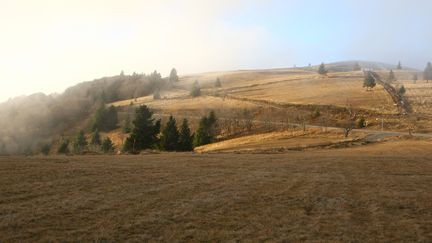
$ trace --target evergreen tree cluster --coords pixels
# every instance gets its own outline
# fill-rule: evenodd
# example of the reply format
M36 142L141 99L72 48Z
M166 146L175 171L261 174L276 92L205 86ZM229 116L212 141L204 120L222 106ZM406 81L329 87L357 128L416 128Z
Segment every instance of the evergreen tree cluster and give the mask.
M145 105L136 109L135 120L133 121L134 127L129 137L127 138L123 148L123 151L131 153L138 153L143 150L148 149L159 149L167 151L193 151L192 140L193 136L191 133L187 119L184 119L179 131L175 117L170 116L159 137L159 135L161 128L161 120L155 120L153 117L153 112Z
M77 134L72 143L72 148L73 148L72 152L76 154L81 154L85 151L88 151L89 148L94 151L101 151L105 153L113 152L115 147L110 138L107 137L102 141L98 130L96 129L91 135L90 139L90 143L88 143L87 139L84 132L82 130ZM69 145L70 147L70 140L63 138L61 138L57 152L57 153L62 154L69 154L70 152Z
M188 123L187 119L184 119L181 127L179 132L177 126L176 121L171 115L165 127L162 132L161 138L160 149L167 151L193 151L192 141L192 137Z
M93 130L106 131L110 131L116 128L117 127L118 119L117 111L115 107L113 106L106 108L103 104L96 112L94 119L92 128Z

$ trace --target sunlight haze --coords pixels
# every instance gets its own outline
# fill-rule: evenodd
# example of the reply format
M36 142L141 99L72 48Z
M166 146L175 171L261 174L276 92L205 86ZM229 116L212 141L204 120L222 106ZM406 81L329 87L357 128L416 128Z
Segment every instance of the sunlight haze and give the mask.
M122 69L128 74L133 72L146 73L157 70L166 76L171 68L175 67L182 74L210 71L299 66L324 62L348 60L370 60L394 63L400 60L407 66L423 69L425 63L431 59L432 30L429 25L432 21L432 16L426 12L432 7L432 2L424 0L404 1L300 1L296 0L290 1L200 1L196 0L174 1L137 1L133 0L117 1L65 1L43 0L37 1L1 0L0 19L1 36L0 43L0 68L2 88L0 92L0 101L4 101L11 97L39 92L49 93L62 92L65 88L80 82L118 74Z

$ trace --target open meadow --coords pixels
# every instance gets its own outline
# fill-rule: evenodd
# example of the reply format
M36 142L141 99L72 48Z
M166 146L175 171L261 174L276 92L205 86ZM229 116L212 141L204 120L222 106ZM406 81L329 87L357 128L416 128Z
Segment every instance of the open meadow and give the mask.
M430 141L416 140L400 140L369 146L364 146L347 149L322 150L276 154L209 154L175 153L145 154L134 156L62 156L40 157L0 157L0 242L71 241L116 242L123 241L186 241L190 242L209 241L310 241L375 242L379 241L432 242L432 170Z

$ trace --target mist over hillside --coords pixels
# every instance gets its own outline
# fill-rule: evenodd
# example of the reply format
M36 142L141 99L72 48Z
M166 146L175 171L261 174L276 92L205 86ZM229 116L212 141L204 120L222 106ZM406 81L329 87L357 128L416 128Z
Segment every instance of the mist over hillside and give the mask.
M90 125L92 117L91 116L97 108L104 104L120 100L129 99L144 96L151 94L156 90L167 88L168 83L163 79L159 73L155 72L149 75L142 74L124 75L103 78L81 83L66 89L63 94L49 95L38 93L32 95L13 98L4 103L0 104L0 154L22 154L31 153L40 149L40 147L46 144L51 144L53 139L57 139L64 134L68 134L68 132L73 132L76 126L86 130Z

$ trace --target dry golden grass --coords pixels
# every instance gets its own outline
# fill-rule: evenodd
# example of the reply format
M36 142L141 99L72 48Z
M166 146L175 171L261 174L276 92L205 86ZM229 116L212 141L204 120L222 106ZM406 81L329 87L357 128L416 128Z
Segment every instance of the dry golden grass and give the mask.
M400 80L394 85L403 85L406 89L406 96L413 108L413 111L418 114L432 115L432 82L427 83L423 80L418 80L415 85L412 80Z
M397 141L378 145L326 151L292 152L284 154L237 155L233 154L169 154L130 156L46 157L0 157L0 242L49 242L54 241L137 242L160 241L170 242L283 241L344 242L432 242L432 159L431 141Z
M290 81L271 84L237 90L232 92L233 96L264 100L280 103L307 104L326 105L332 105L344 107L350 105L356 108L367 109L387 113L395 113L398 112L390 97L381 86L377 86L373 91L366 91L363 87L363 75L359 72L352 72L348 73L340 73L330 74L326 77L321 77L317 75L313 78L297 79Z
M333 144L351 141L365 137L365 134L357 133L351 134L353 135L346 139L342 131L323 131L320 129L308 129L305 133L301 130L283 131L250 135L223 141L195 148L195 152L249 152L277 150L292 150Z

